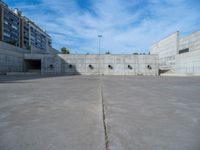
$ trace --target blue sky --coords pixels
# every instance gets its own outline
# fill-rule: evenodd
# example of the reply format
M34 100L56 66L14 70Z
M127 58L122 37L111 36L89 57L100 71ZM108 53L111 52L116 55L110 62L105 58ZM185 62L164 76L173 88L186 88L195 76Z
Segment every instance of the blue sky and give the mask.
M70 49L72 53L98 53L98 40L97 35L102 34L103 36L101 44L102 53L109 51L112 53L119 53L148 52L150 46L155 42L176 31L180 31L182 36L186 35L192 32L200 29L200 0L4 0L11 8L18 8L22 11L24 15L33 20L37 24L47 31L53 37L53 46L58 49L64 46Z

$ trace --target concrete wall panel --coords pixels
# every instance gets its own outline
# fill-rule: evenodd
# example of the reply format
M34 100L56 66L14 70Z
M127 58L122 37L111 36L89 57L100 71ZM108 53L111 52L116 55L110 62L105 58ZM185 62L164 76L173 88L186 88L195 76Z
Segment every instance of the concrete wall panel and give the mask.
M8 72L22 72L23 70L23 50L19 48L14 49L15 47L16 46L12 46L12 45L1 42L0 43L0 74L6 74Z
M186 53L180 54L176 56L176 72L177 74L190 75L200 75L200 50L196 50L198 51L194 51Z
M73 73L73 71L77 71L79 74L92 75L104 74L105 75L140 75L158 75L158 59L157 55L100 55L102 56L96 55L67 55L67 56L60 54L59 56L63 61L62 63L66 64L70 64L73 59L73 65L75 69L66 70L65 68L63 72L68 73L70 72ZM149 65L153 66L151 70L147 69L148 64ZM90 66L91 64L92 68L88 66ZM111 66L109 69L109 65ZM67 66L63 67L66 68L66 67Z
M175 55L176 55L178 50L179 36L179 32L176 32L174 33L160 41L152 45L150 49L150 53L153 54L158 54L159 60L159 65L160 69L171 69L175 68Z
M79 54L77 55L69 54L71 55L61 54L57 55L47 54L36 54L26 53L21 49L9 45L3 44L1 48L0 44L0 73L13 72L21 72L29 70L25 64L24 60L28 61L29 60L41 60L41 74L58 73L72 74L93 75L97 75L101 74L108 75L136 75L140 74L147 75L158 75L158 68L155 68L154 72L151 70L146 70L146 65L151 64L157 66L157 56L153 55L100 55L102 56L96 55L83 55ZM131 66L131 70L129 67L127 66Z
M179 40L179 50L186 49L184 48L189 48L189 50L190 52L198 50L200 50L200 31L196 32L195 32L191 34L188 36L184 37Z

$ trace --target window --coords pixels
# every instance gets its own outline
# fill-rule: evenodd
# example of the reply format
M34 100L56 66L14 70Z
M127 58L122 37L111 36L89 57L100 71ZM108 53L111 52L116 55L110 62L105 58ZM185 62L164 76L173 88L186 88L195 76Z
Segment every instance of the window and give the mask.
M8 25L8 21L5 20L4 22L7 26Z
M184 53L189 52L189 48L187 48L185 49L179 50L179 54L180 54Z
M11 25L12 28L16 30L18 29L18 27L14 25Z
M10 37L10 34L5 32L4 31L4 36L9 37Z

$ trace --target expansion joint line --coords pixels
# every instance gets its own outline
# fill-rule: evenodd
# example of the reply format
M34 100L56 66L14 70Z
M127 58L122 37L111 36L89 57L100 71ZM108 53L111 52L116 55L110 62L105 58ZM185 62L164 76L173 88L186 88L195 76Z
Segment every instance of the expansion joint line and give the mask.
M102 104L102 108L103 122L104 129L105 143L105 149L108 150L109 150L109 142L108 131L106 119L105 106L103 94L103 87L100 82L100 93Z

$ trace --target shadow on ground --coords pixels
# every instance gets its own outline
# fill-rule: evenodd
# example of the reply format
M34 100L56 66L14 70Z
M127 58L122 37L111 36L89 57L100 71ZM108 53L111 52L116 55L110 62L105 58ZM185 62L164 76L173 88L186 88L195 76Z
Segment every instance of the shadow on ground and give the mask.
M0 83L27 83L26 80L32 80L36 79L49 78L59 77L70 76L79 76L80 74L73 75L65 74L56 74L52 75L0 75Z

